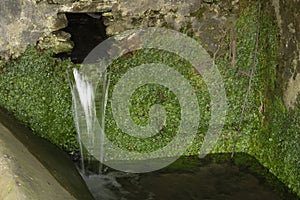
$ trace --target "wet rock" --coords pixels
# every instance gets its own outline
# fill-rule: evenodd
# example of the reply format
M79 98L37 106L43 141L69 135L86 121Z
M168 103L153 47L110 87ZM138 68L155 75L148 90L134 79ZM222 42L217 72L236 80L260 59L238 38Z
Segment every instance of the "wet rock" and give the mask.
M286 107L293 109L295 106L297 98L300 93L300 73L297 73L295 78L291 77L288 82L287 85L286 90L284 92L284 100Z
M53 32L61 29L67 26L67 21L66 16L62 13L69 12L103 12L111 10L112 5L115 1L106 0L96 1L87 0L83 1L61 0L46 1L44 0L17 0L14 1L6 0L0 2L0 32L1 36L0 43L0 58L7 60L12 57L18 57L25 49L28 44L36 44L37 40L46 41L48 46L56 50L55 52L69 51L73 44L69 40L69 36L61 32L58 34ZM50 45L48 41L53 41Z
M57 14L57 19L56 17L51 28L51 31L56 31L64 28L67 27L68 23L68 21L66 15L62 13L58 13L60 14Z
M0 57L7 58L12 57L10 56L16 57L24 50L28 44L35 44L38 39L46 35L55 27L57 15L57 7L53 5L50 5L42 3L38 4L33 0L17 0L13 1L5 0L0 2L0 22L1 26L0 31L1 35L0 46Z
M300 7L300 1L296 0L287 1L273 0L272 3L275 10L278 26L280 29L281 41L280 49L281 53L280 58L280 64L279 69L281 73L279 76L280 81L283 86L284 90L284 100L286 107L290 109L294 109L296 100L300 93L300 30L300 15L299 11Z
M125 1L126 0L118 2L113 8L112 13L113 17L114 16L113 20L107 20L107 34L112 35L117 34L123 31L134 28L140 28L158 26L170 26L174 27L175 25L182 24L186 23L188 17L190 13L195 11L200 6L200 2L195 0L191 1L184 1L186 0L176 1L159 0L151 1L141 0ZM182 26L176 26L178 29Z
M139 0L134 0L130 1L124 0L117 3L113 8L111 13L103 15L104 19L104 24L107 26L106 31L107 35L115 35L126 30L150 27L165 27L199 38L205 49L212 55L217 51L221 54L222 48L219 47L222 39L233 25L236 17L234 13L239 11L236 2L226 1L218 3L214 1L199 1L195 0L191 1L183 0L177 1L157 0L153 1Z
M74 46L74 44L71 40L71 34L68 33L63 31L58 31L40 40L38 46L42 49L47 49L51 48L55 54L66 52L71 52Z
M178 1L160 0L151 1L145 0L134 0L130 1L124 0L120 1L112 0L81 0L77 1L69 0L17 0L13 2L7 0L0 2L0 25L0 32L3 36L0 42L0 56L5 58L16 57L23 51L28 44L34 44L39 40L40 47L45 48L52 47L56 53L67 52L71 50L73 45L67 34L57 34L57 31L67 26L67 19L63 13L80 13L84 12L91 13L103 13L102 18L106 27L107 35L115 35L126 30L133 29L157 26L158 27L168 27L178 31L193 35L201 39L205 48L212 54L218 49L219 40L226 31L229 26L228 13L235 8L234 4L226 2L217 4L213 1L199 1L195 0L191 1L183 0ZM203 34L204 32L209 34Z
M87 0L82 0L80 1L75 1L77 2L69 1L59 1L60 6L59 7L59 12L68 12L81 13L85 13L106 12L111 10L113 5L117 3L117 0L101 0L97 1Z
M30 195L28 199L32 200L39 199L77 199L92 200L93 198L88 189L83 179L79 173L76 167L68 155L56 146L34 134L33 134L31 130L25 127L20 123L6 111L0 108L0 199L10 200L9 199L1 198L1 191L10 191L10 187L6 189L6 185L1 186L1 183L4 183L8 181L13 181L19 186L24 186L21 191L25 195ZM5 179L1 175L1 166L7 166L8 172L4 170L3 174L11 174L10 179ZM1 160L2 156L6 157L11 164L7 165L5 161ZM12 200L18 199L22 200L25 198L12 198ZM23 192L29 191L29 194Z

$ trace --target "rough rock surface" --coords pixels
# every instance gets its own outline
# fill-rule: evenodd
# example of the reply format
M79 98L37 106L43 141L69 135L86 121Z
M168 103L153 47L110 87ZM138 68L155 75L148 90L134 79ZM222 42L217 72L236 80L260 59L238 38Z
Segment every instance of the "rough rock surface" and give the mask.
M285 83L284 90L284 100L287 107L293 109L297 98L300 93L300 11L300 1L298 0L282 1L284 0L273 0L272 2L275 9L278 25L280 29L281 37L281 44L280 48L281 54L280 56L281 64L280 68L282 73L280 75L281 82Z
M160 27L162 26L167 27L199 37L202 42L204 47L213 55L219 48L220 39L230 29L234 16L231 11L238 9L236 1L225 1L218 4L215 4L210 1L186 0L171 1L167 0L156 0L152 1L144 0L122 0L118 1L114 0L81 0L77 1L65 0L44 0L40 1L34 0L17 0L12 3L8 0L0 1L0 32L2 35L0 42L0 57L8 58L12 56L18 56L25 48L29 44L35 44L39 39L39 46L43 48L53 48L56 53L70 51L73 45L68 34L57 34L57 31L67 26L67 20L64 14L69 12L76 13L87 12L91 13L96 12L101 12L106 26L106 31L108 35L114 35L126 30L140 28L156 26Z
M22 52L28 44L35 44L39 38L44 36L52 32L56 23L57 13L57 9L55 5L41 4L37 5L34 0L18 0L12 1L8 0L0 1L0 32L1 36L0 43L0 53L1 57L7 58L13 56L18 56L20 52Z
M61 186L41 163L27 150L25 146L16 139L8 129L6 129L0 122L0 193L0 199L5 200L37 200L41 199L45 200L49 199L76 199L71 195Z
M109 0L91 1L76 1L76 2L67 0L63 1L47 1L25 0L4 0L0 2L0 32L1 36L0 41L0 58L4 59L8 59L11 57L16 57L20 55L20 53L24 51L27 45L32 44L36 44L40 39L41 47L53 47L56 53L70 51L72 48L72 43L70 42L68 34L58 34L55 32L67 26L67 19L63 13L68 12L103 12L111 9L112 5L115 2ZM41 44L44 40L47 44Z
M52 48L53 52L57 54L60 53L65 52L69 52L73 50L74 44L72 40L71 39L71 34L68 33L63 31L57 31L50 35L41 39L38 44L38 46L42 49L47 49Z
M104 18L104 22L107 27L106 31L108 35L114 35L126 30L150 27L165 27L185 33L189 35L192 35L200 40L204 48L212 55L219 49L220 40L225 36L227 31L231 28L235 17L234 12L239 9L235 1L223 1L217 4L210 1L188 0L179 0L175 1L163 0L156 0L152 1L144 0L133 0L129 1L125 0L121 0L114 6L111 12L103 14Z

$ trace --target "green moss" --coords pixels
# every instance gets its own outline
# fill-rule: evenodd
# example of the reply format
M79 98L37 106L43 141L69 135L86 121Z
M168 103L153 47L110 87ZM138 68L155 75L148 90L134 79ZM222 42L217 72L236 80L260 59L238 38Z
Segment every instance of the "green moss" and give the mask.
M276 58L278 53L278 28L274 17L269 11L270 6L268 1L263 1L262 10L260 18L260 26L259 46L251 90L248 97L244 118L237 142L236 152L246 152L252 155L300 196L300 138L299 134L300 122L300 99L293 112L286 110L282 100L282 83L277 80ZM6 64L0 64L0 79L1 95L0 104L12 112L34 130L38 134L56 144L65 148L70 151L74 151L77 147L75 131L73 123L71 105L71 94L65 72L73 66L69 61L59 61L51 57L51 53L40 53L30 46L25 53L18 59ZM198 134L184 155L198 155L210 118L210 98L204 81L200 75L196 74L192 66L182 58L171 53L152 49L142 49L132 56L118 58L109 68L111 80L106 118L106 131L108 138L121 148L143 152L149 152L162 147L172 140L177 130L180 119L180 106L175 95L166 88L154 84L146 85L137 89L133 94L130 100L129 105L131 116L135 123L142 126L149 123L149 108L154 104L161 104L166 108L167 118L166 125L160 133L147 139L136 139L122 132L117 126L112 114L110 101L113 87L124 74L131 68L147 63L162 63L174 68L182 74L196 91L201 115ZM245 97L249 85L249 77L253 62L258 19L258 4L254 2L240 13L235 24L236 42L236 55L235 66L231 66L231 56L225 52L216 61L217 66L223 76L229 108L225 125L217 144L212 152L230 152L237 136L239 124ZM191 23L181 29L181 31L190 35ZM204 11L199 10L192 14L200 17ZM229 47L230 41L229 34L224 41Z
M259 45L256 69L252 87L252 91L249 97L248 104L242 129L241 137L239 140L238 151L246 152L254 156L267 168L290 188L300 196L299 176L300 172L299 164L300 158L299 153L300 149L299 145L300 141L299 136L299 113L298 106L293 113L287 111L283 103L282 93L283 83L278 81L277 76L277 67L278 63L277 59L279 42L279 32L275 18L268 8L270 6L267 1L263 1L262 10L260 18L260 30ZM237 47L237 57L238 55L237 67L242 70L249 69L252 60L255 37L255 31L257 22L255 6L244 10L236 23L239 43ZM242 84L235 89L240 90L243 86L243 78L238 82ZM249 146L245 149L243 143ZM238 96L237 90L233 95ZM230 91L228 97L230 102Z
M285 83L278 82L277 76L277 67L278 63L277 59L279 42L279 32L275 18L268 7L270 6L267 1L263 1L260 19L260 33L256 67L243 121L240 134L237 143L237 152L246 152L254 156L275 175L296 193L300 196L299 175L300 177L300 159L299 112L299 106L292 112L287 111L283 103L282 89ZM238 125L242 111L242 106L248 86L249 76L253 60L253 54L255 46L255 37L257 29L257 11L258 5L254 3L249 7L243 10L237 20L235 29L237 38L236 53L236 66L230 67L230 56L225 54L217 60L217 64L224 75L227 98L229 106L227 120L220 138L214 152L229 152L234 142L234 138L237 134Z
M253 63L253 56L255 49L255 38L257 30L257 4L253 4L252 6L242 11L235 24L235 29L237 40L236 47L231 47L236 49L235 66L231 66L232 57L227 54L222 55L216 62L219 69L224 76L223 77L225 84L228 105L229 107L225 126L224 127L223 132L214 151L215 152L230 152L232 148L236 138L238 138L236 152L248 152L251 144L252 136L260 133L264 117L264 115L261 109L264 99L264 90L262 81L266 78L261 76L262 72L264 69L261 63L265 61L258 59L253 77L251 89L246 101L246 105L244 114L240 133L238 133L239 124L241 119L242 112L246 94L248 89L251 70ZM228 35L226 43L230 44L230 36ZM257 54L265 54L260 48Z
M23 122L39 135L49 140L58 146L66 149L71 152L76 149L77 143L72 115L71 102L71 95L67 78L67 71L72 67L72 63L68 60L64 61L60 61L52 57L50 52L46 52L42 53L37 51L34 47L30 46L18 59L8 62L2 66L3 73L0 74L0 105L14 114L17 118Z
M278 177L296 193L300 196L300 185L299 181L300 175L300 154L299 156L300 148L300 140L299 129L300 125L299 121L300 113L300 101L298 100L297 106L293 112L287 111L281 98L275 97L274 101L272 102L270 114L270 120L268 124L268 128L261 134L256 136L256 143L252 145L260 151L252 152L270 171Z
M120 147L125 149L143 152L150 152L163 147L171 141L177 132L181 117L180 112L180 106L177 97L167 88L160 85L153 84L149 84L139 88L134 92L128 105L132 119L138 126L143 126L149 123L149 109L152 105L157 104L163 105L166 111L167 116L165 124L160 133L152 137L145 139L137 139L121 131L117 126L113 118L111 108L110 95L107 107L106 124L106 132L110 140ZM118 59L109 67L109 71L111 79L110 89L109 94L112 94L114 86L123 75L130 69L143 64L150 63L162 63L172 67L183 75L190 83L194 87L198 97L201 116L199 116L201 120L197 138L186 154L191 155L197 154L201 145L206 129L207 130L210 113L207 109L209 106L210 99L208 93L207 88L204 81L199 74L195 73L194 68L182 58L171 53L152 49L145 49L141 50L131 58L122 57Z
M204 12L208 10L207 9L206 7L202 7L200 8L192 13L191 12L190 16L195 17L198 19L202 19L203 17Z

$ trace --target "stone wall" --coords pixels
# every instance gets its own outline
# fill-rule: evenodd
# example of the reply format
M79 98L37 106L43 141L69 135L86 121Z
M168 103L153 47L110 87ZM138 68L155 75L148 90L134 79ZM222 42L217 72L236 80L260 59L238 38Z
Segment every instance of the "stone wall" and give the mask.
M300 10L300 0L292 0L288 1L280 0L273 0L273 5L275 9L278 25L280 29L281 37L280 39L281 43L280 50L281 54L280 57L280 61L278 81L282 83L283 85L284 100L287 107L293 109L298 95L300 94Z
M0 42L0 57L8 58L11 56L18 56L25 48L29 44L34 44L38 41L40 47L43 48L53 47L56 52L72 50L72 45L69 34L59 31L67 25L67 21L64 13L69 12L101 12L103 17L104 22L107 27L106 31L108 35L114 35L126 30L156 26L162 26L174 29L185 33L196 38L214 59L225 53L229 54L231 61L231 67L235 66L235 52L237 40L235 34L235 22L238 17L239 11L249 6L251 1L233 0L218 1L212 0L127 0L99 1L85 0L73 2L72 0L16 0L13 2L9 0L0 1L0 32L2 35ZM276 69L277 77L275 87L280 87L283 95L286 107L293 109L297 97L300 91L300 15L300 0L270 0L274 6L280 33L280 52L278 64ZM260 162L265 163L271 150L263 146L264 149L259 149L267 153L262 156ZM248 76L247 71L236 71L242 75ZM259 109L263 109L264 105L262 103ZM271 145L268 139L267 141L267 145ZM275 153L273 157L279 157ZM280 169L279 175L284 169Z
M232 27L236 12L239 8L238 0L234 1L223 1L217 4L213 1L183 0L176 1L162 0L149 1L145 0L120 1L114 0L83 0L75 2L71 0L17 0L12 3L7 0L0 2L0 25L0 32L2 35L0 42L0 57L7 59L11 57L17 57L25 48L29 44L34 44L38 41L40 47L44 49L52 47L55 53L66 52L71 51L74 45L70 39L71 35L60 30L67 26L67 20L64 14L70 12L79 13L86 12L88 13L101 12L103 17L104 22L107 27L106 31L108 35L114 35L126 30L153 26L166 27L192 35L200 39L203 45L212 55L220 50L220 41Z
M11 56L18 56L21 51L23 51L28 44L36 43L39 38L46 35L51 32L61 28L63 26L55 27L56 23L57 7L46 4L42 4L38 5L32 0L18 0L14 1L6 0L0 2L0 31L1 35L0 46L0 53L1 57L8 58Z
M71 51L73 47L73 44L70 39L71 35L59 30L67 26L67 20L64 14L66 12L104 12L111 9L114 2L106 0L102 1L78 1L74 2L70 0L47 1L27 0L16 0L12 1L8 0L0 1L0 32L1 36L0 43L0 58L4 59L8 59L11 57L16 57L20 55L20 53L24 51L27 45L32 44L36 44L38 40L40 48L53 48L54 52L57 53Z
M222 48L220 41L227 31L231 31L232 25L236 16L236 11L245 5L238 0L232 1L223 1L216 3L212 0L180 0L176 1L164 0L156 0L152 1L144 0L79 0L74 2L73 0L5 0L0 2L0 57L6 59L13 57L17 57L25 48L29 44L35 44L38 40L40 48L47 48L52 47L55 53L71 51L74 45L70 39L71 35L60 30L67 26L67 20L64 13L71 12L99 12L103 13L104 22L107 27L107 35L114 35L126 30L154 26L162 26L171 28L181 32L185 32L199 38L202 44L212 55L219 52ZM299 14L300 4L298 0L289 1L277 0L272 0L273 4L281 31L282 65L282 78L286 80L287 88L285 92L285 101L287 106L291 108L296 99L296 94L300 91L299 84L300 61L299 45L300 47Z
M236 11L239 9L238 1L223 1L216 4L214 1L184 0L173 1L165 0L156 0L152 1L142 0L133 0L129 1L123 0L114 6L111 13L105 17L104 22L107 26L107 35L113 35L129 29L133 29L149 27L165 27L186 33L191 36L191 35L200 40L203 46L212 54L216 52L220 45L220 41L230 29L234 20Z

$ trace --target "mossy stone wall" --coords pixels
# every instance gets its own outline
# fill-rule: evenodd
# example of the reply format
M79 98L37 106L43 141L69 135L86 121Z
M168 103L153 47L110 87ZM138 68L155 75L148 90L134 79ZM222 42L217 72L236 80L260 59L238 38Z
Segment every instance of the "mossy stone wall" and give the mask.
M233 3L229 1L211 1L192 7L188 4L178 14L175 8L168 12L167 8L159 10L155 7L140 9L138 13L120 12L127 5L125 1L113 10L111 18L116 18L111 21L107 18L107 24L111 34L115 34L121 31L137 27L157 26L165 26L182 32L196 39L210 53L221 73L224 80L229 108L225 125L217 144L212 152L230 152L236 143L236 152L246 152L254 156L273 173L300 196L299 174L300 164L300 138L299 134L300 122L300 99L292 110L287 109L284 103L284 93L287 80L282 77L282 72L287 70L290 65L281 63L282 48L282 32L276 20L275 13L272 9L272 2L267 0L261 1L261 11L259 16L258 7L258 2L244 0ZM0 105L12 112L29 126L37 133L71 152L78 150L72 115L71 95L67 78L67 71L75 66L68 61L60 61L53 58L49 52L40 52L30 46L21 57L6 64L1 64L0 71ZM139 89L133 96L131 103L132 118L139 124L143 125L148 122L148 107L154 103L161 103L169 109L168 115L171 124L160 134L151 141L132 141L118 130L109 110L108 106L106 131L109 137L115 138L118 145L130 150L149 151L159 147L172 139L172 134L176 131L178 111L178 103L175 96L167 90L156 86L148 86ZM183 73L197 90L200 109L205 115L201 116L202 129L199 129L198 134L190 148L186 151L186 155L198 155L207 126L205 122L209 116L209 97L203 79L193 71L192 67L181 58L166 52L160 52L153 50L142 50L135 53L117 59L110 68L112 85L117 82L119 77L128 69L142 63L151 61L162 62L171 66ZM253 64L255 69L244 113L243 106L248 88ZM242 113L243 117L240 131L238 131ZM258 41L255 39L260 23Z
M62 148L71 152L77 150L77 142L72 113L72 102L70 90L68 82L68 76L67 71L74 66L70 61L60 61L52 57L52 53L48 52L39 52L34 46L29 46L23 54L17 59L9 61L5 65L0 67L1 71L0 76L0 105L12 113L20 120L32 129L36 133Z

